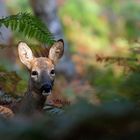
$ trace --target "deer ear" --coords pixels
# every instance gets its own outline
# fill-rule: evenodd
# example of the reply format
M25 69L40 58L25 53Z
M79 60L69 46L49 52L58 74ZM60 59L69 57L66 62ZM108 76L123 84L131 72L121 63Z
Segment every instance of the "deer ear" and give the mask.
M19 57L22 63L27 66L28 69L32 68L31 67L31 62L30 64L31 60L33 60L34 57L32 51L31 50L26 43L22 42L21 41L18 45L18 51Z
M54 63L55 65L62 56L63 56L64 50L64 43L62 39L59 40L53 44L49 51L49 57L48 55L49 59L51 59Z

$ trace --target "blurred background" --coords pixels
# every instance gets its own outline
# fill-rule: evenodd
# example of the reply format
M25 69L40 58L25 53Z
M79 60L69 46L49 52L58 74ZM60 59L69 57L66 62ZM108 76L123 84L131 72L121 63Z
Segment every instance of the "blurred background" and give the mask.
M20 12L29 12L40 18L47 26L54 36L56 40L62 38L65 40L65 54L57 68L58 72L54 86L53 94L47 100L59 106L68 105L76 103L79 98L83 98L89 103L96 105L108 102L123 102L125 101L139 103L140 99L140 75L139 71L140 35L140 0L63 0L41 0L43 1L35 0L0 0L0 17L16 14ZM0 31L0 72L1 70L0 79L0 88L2 92L10 94L14 96L19 95L23 95L27 89L28 73L24 66L20 63L17 53L17 43L22 40L27 42L29 44L35 44L39 48L40 46L36 40L29 39L20 33L14 32L1 26Z
M67 138L74 138L77 132L83 134L89 126L94 126L90 128L96 132L100 132L106 136L106 132L116 136L118 132L122 137L124 133L129 138L127 131L127 127L130 131L128 132L133 132L139 128L140 121L136 122L135 113L131 113L132 110L137 112L139 117L136 118L139 119L140 117L139 109L133 108L129 103L136 103L138 106L140 102L140 54L140 4L140 0L39 0L0 0L0 18L22 12L30 13L40 18L53 34L56 40L62 38L65 40L65 54L57 68L57 76L55 81L53 94L48 98L48 102L59 107L74 105L80 99L85 101L71 108L69 114L58 120L56 119L52 126L50 125L52 120L48 121L48 126L43 125L45 129L55 128L53 135L49 130L46 136L38 125L42 125L38 121L36 126L31 131L32 121L29 126L27 121L16 122L16 129L21 128L24 122L26 122L18 132L21 134L25 133L29 130L39 136L47 137L51 134L57 138L66 133L66 129L73 130L73 135ZM36 44L38 51L41 47L41 44L35 40L28 38L17 32L13 32L5 27L3 25L0 29L0 96L4 93L14 96L23 96L27 88L29 75L25 67L21 63L17 54L17 45L19 41L24 41L30 45L33 50ZM131 117L134 119L132 125L124 126ZM109 115L112 119L110 126L106 122L110 122L110 118L103 118ZM94 109L86 104L95 105ZM9 132L13 132L12 127L11 127ZM118 119L114 124L113 120ZM72 117L74 113L77 117ZM114 117L117 114L120 117ZM125 116L123 119L118 118ZM30 138L25 135L25 138ZM83 122L82 120L87 120ZM41 123L43 124L44 120Z
M127 62L120 62L125 64L118 65L118 63L111 62L107 62L100 63L100 59L103 57L133 57L131 58L139 57L138 51L132 50L139 47L139 35L140 33L139 28L140 24L139 22L140 18L139 16L140 8L138 0L125 0L121 1L107 0L47 0L40 1L36 0L25 0L21 1L17 0L0 0L0 16L2 17L23 12L28 12L36 15L45 23L53 34L56 40L62 38L65 40L65 54L58 66L58 72L60 75L56 80L54 93L54 97L59 98L63 97L73 101L79 96L85 97L86 98L95 104L101 101L125 99L132 100L139 100L139 87L137 87L139 80L139 74L134 72L130 72L127 67L135 65L139 65L135 61ZM15 94L23 94L26 90L28 78L28 73L24 67L19 61L17 53L17 43L20 41L25 41L31 44L37 44L37 41L29 39L20 33L14 33L4 27L1 27L0 32L1 33L0 40L1 47L0 56L0 68L6 71L16 71L18 78L14 78L19 82L15 85L13 79L5 82L0 82L4 92ZM130 89L129 83L134 89ZM136 75L137 79L134 79Z

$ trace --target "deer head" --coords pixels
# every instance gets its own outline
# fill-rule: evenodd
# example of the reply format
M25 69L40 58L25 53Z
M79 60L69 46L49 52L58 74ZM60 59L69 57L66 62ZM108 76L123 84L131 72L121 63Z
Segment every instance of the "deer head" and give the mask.
M48 57L38 57L38 58L34 56L31 50L26 43L22 42L21 41L18 45L18 49L19 57L21 61L28 69L30 73L30 83L29 87L31 91L33 91L38 94L42 95L47 96L51 93L53 85L53 84L55 77L55 66L60 58L62 57L64 50L64 45L63 40L57 40L52 46L49 51L49 53Z

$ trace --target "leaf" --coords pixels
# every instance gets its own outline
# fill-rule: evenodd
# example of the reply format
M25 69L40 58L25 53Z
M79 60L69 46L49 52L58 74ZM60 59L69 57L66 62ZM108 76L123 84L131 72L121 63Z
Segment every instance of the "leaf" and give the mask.
M54 44L55 41L53 36L50 32L49 30L44 23L43 23L36 17L28 13L18 13L20 14L13 15L0 19L0 25L5 25L6 28L10 27L13 31L17 31L24 34L25 36L36 39L42 43L48 43L46 44L50 45Z

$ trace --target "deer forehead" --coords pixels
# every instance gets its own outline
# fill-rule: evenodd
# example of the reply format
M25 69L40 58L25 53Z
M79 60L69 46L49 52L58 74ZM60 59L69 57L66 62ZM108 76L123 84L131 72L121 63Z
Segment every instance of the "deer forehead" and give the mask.
M40 70L49 70L50 68L50 70L54 68L54 64L53 64L52 60L48 59L50 58L42 57L38 57L40 58L34 58L31 62L31 69Z

